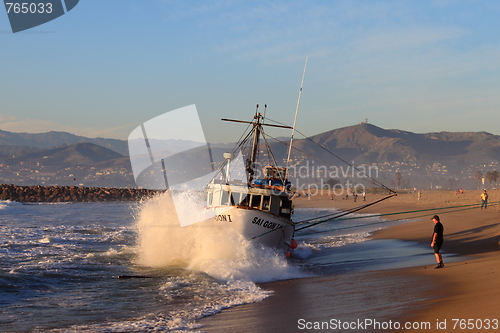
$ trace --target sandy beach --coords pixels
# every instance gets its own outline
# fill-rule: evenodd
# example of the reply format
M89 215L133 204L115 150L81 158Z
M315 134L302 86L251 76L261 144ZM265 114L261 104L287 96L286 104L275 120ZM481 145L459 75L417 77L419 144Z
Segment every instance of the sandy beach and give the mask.
M282 332L327 331L366 332L391 331L389 325L399 322L403 329L406 323L415 328L433 331L479 330L500 331L500 313L498 309L500 302L500 205L495 204L500 198L500 190L490 190L488 209L479 209L481 191L467 191L463 194L457 194L453 191L422 191L422 198L417 201L417 193L404 193L367 208L359 212L385 214L383 219L392 220L403 218L415 219L414 222L394 226L377 231L370 237L374 240L402 240L428 247L429 254L425 256L427 264L387 270L378 270L282 281L261 284L262 288L275 291L272 296L260 302L240 306L226 310L219 314L199 320L205 332ZM445 228L445 239L442 251L449 256L453 255L459 261L449 260L443 269L434 269L436 264L430 243L433 227L430 217L438 213ZM301 197L294 200L295 207L330 207L349 209L364 203L361 196L356 203L335 196L333 202L328 194L323 196ZM319 330L310 329L317 322L328 322L330 326ZM384 196L379 194L367 196L366 203L371 203ZM372 320L372 326L363 325L365 319ZM411 212L406 214L388 215L398 212ZM359 327L359 320L363 321Z

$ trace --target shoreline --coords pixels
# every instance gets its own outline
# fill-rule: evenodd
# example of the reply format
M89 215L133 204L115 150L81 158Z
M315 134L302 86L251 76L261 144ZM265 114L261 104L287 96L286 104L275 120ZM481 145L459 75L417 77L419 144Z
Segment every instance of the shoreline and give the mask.
M467 256L466 260L446 264L444 269L433 270L435 263L422 267L411 267L404 270L411 274L431 278L439 290L440 297L436 299L425 310L412 314L408 314L408 318L417 321L447 322L447 329L451 331L456 323L453 319L466 320L471 319L483 321L496 319L500 320L498 312L498 303L500 299L500 259L498 255L500 248L500 235L499 206L490 206L486 211L478 208L441 214L441 220L445 227L445 241L443 245L443 251L450 253L455 253L461 256ZM413 240L423 243L429 243L432 232L432 224L429 216L409 224L395 226L377 231L372 239L379 239L396 238L404 240ZM457 203L460 199L453 200L454 193L448 192L443 195L445 204ZM489 191L491 203L491 198L500 198L500 191ZM473 197L478 205L481 191L472 191ZM471 204L469 198L458 203Z
M420 210L428 210L418 214L425 215L412 222L393 226L375 231L369 240L399 240L415 242L429 247L428 265L422 266L413 266L402 268L340 274L258 284L263 288L275 291L270 297L260 302L238 306L199 320L204 332L250 332L271 331L282 332L309 331L298 329L298 320L328 321L334 318L345 320L372 318L380 321L385 320L429 323L434 331L440 325L440 331L452 330L457 323L454 319L462 320L474 319L474 325L495 319L500 321L497 307L500 299L500 228L499 214L500 206L492 205L485 211L473 206L441 210L437 208L473 205L478 205L480 191L469 191L464 194L457 194L453 191L423 191L421 200L417 200L417 193L402 194L360 211L361 214L384 214ZM445 239L442 252L462 256L464 260L447 263L445 257L445 269L434 269L436 263L429 244L433 226L430 217L435 214L440 215L445 228ZM298 208L332 208L347 209L363 204L362 199L355 203L351 200L332 199L326 195L307 198L296 198L293 205ZM368 297L376 290L381 302L373 301L372 309L360 311L353 308L349 313L349 303L356 302L357 297ZM490 203L500 200L500 190L489 191ZM367 203L377 200L383 195L367 195ZM417 214L407 214L395 215L394 219L409 218ZM338 296L334 290L351 290ZM392 308L391 304L399 304L400 311Z

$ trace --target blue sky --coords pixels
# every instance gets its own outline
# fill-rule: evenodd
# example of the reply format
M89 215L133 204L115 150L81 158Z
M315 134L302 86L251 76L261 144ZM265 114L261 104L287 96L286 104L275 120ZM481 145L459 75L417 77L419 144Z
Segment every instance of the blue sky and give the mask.
M500 135L500 2L489 1L198 1L81 0L74 9L62 17L24 32L12 34L5 11L0 12L0 129L17 132L66 131L84 136L126 139L129 133L140 124L163 113L195 103L209 142L227 142L237 140L245 126L221 122L219 118L251 119L257 103L268 104L268 117L288 124L292 124L305 57L309 57L297 128L308 135L359 123L367 115L369 122L384 128L395 128L421 133L436 131L485 131ZM274 135L286 135L287 131L277 130Z

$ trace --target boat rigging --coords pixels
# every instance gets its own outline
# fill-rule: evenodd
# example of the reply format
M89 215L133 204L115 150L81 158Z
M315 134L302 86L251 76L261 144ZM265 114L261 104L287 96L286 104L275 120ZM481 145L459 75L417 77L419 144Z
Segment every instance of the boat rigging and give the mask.
M363 172L321 145L308 138L296 129L296 124L308 58L306 58L292 127L266 118L267 105L264 106L264 115L260 114L258 103L252 121L235 120L223 118L222 121L248 124L249 131L243 134L239 142L231 153L224 154L225 162L220 166L219 171L206 188L207 208L213 210L217 220L231 221L233 227L241 234L248 239L254 239L268 246L287 250L287 257L297 246L297 242L293 239L295 232L308 228L321 223L325 223L368 207L396 195L395 191L365 174L367 180L389 191L389 195L375 202L321 217L302 221L292 221L293 212L291 184L288 178L289 167L291 160L291 150L295 149L308 155L308 153L293 146L294 134L297 132L313 143L359 172ZM267 141L266 136L288 146L285 163L285 167L280 167ZM289 145L265 133L264 126L277 128L292 129ZM244 162L245 175L237 180L231 172L231 164L234 164L233 156L247 156ZM268 155L269 163L261 171L257 167L262 136ZM264 123L266 119L270 120L276 124ZM295 227L300 224L300 228Z

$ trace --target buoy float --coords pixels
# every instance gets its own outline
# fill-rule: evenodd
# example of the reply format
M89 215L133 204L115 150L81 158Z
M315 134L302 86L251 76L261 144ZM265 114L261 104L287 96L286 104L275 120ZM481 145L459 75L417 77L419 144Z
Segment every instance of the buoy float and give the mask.
M294 239L293 238L290 242L290 246L288 246L292 249L294 249L298 247L298 242Z
M291 252L289 251L287 251L286 254L286 258L289 258L291 256Z

